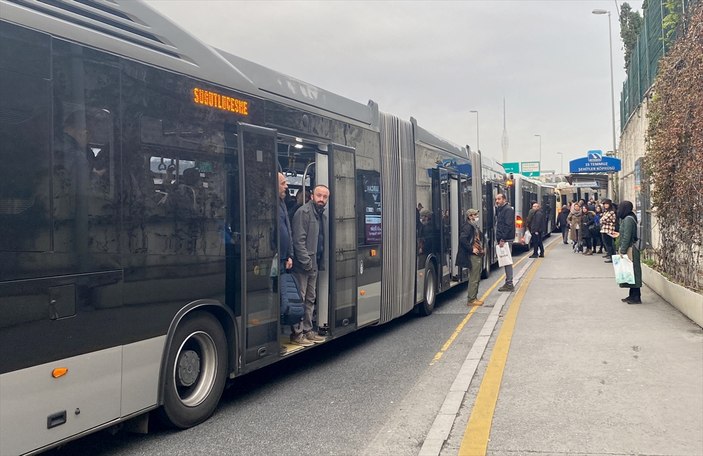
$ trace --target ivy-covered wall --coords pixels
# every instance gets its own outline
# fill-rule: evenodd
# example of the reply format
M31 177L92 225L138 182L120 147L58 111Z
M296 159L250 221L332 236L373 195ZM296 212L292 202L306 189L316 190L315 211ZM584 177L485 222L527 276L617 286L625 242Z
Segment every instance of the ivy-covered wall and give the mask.
M660 241L652 253L658 270L674 281L699 292L703 291L703 49L703 2L697 2L691 11L685 32L673 45L670 51L661 61L651 101L648 105L647 151L645 157L645 166L650 178L652 194L652 208L656 215Z

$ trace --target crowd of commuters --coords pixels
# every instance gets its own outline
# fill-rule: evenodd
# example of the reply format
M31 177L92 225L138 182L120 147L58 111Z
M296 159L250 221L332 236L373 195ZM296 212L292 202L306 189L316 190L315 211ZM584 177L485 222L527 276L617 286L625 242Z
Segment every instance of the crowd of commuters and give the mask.
M637 244L637 217L633 210L633 204L629 201L622 201L618 206L609 199L604 199L599 202L593 199L586 201L582 199L563 206L557 220L557 227L561 232L564 245L571 243L574 253L590 256L594 254L602 254L605 263L613 263L613 255L627 256L633 263L635 279L635 284L619 284L623 288L629 288L629 295L621 301L631 304L641 304L640 290L641 286L641 273L640 254ZM618 247L616 252L616 238Z

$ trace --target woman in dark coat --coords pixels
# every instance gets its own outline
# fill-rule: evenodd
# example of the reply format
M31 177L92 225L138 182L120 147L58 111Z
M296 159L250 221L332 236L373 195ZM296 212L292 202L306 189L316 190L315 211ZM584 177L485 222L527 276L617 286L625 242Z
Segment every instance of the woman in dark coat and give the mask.
M557 223L560 230L562 234L563 242L564 244L568 244L568 237L569 225L567 219L570 211L567 205L563 205L557 219Z
M618 284L622 288L629 288L629 296L621 301L631 304L641 304L642 272L640 258L640 253L637 247L637 218L633 211L633 204L629 201L623 201L619 206L617 212L617 216L620 221L620 225L619 246L618 250L621 256L626 255L633 263L635 280L635 284Z

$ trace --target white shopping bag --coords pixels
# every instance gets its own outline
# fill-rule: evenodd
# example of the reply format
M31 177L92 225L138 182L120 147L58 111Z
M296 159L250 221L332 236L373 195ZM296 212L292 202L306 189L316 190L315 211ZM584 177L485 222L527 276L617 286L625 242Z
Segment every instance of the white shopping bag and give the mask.
M617 255L613 255L612 258L613 266L615 274L615 279L618 284L635 284L634 267L633 262L626 256Z
M524 242L526 245L530 245L530 242L532 238L532 234L531 234L530 230L526 230L525 234L524 235Z
M499 244L496 244L496 252L498 260L499 268L507 265L512 265L513 263L511 252L510 244L504 243L502 248Z

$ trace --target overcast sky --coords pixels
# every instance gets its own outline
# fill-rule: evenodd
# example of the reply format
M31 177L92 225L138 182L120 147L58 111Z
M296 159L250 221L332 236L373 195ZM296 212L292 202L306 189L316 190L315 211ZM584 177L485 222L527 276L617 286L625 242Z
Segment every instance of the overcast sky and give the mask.
M616 120L616 131L619 138L619 96L625 76L615 1L591 0L416 1L398 2L366 1L265 1L147 0L152 6L206 43L364 104L372 98L382 110L405 119L415 117L420 125L457 144L476 146L476 115L469 111L479 110L480 150L492 157L502 160L503 101L505 97L509 146L508 161L538 160L540 135L542 144L542 169L560 171L559 151L564 153L564 169L568 172L568 160L584 156L590 149L612 150L608 15L592 15L592 9L611 9ZM638 10L642 2L634 0L630 5Z

